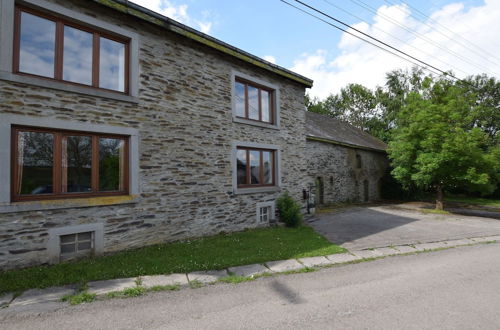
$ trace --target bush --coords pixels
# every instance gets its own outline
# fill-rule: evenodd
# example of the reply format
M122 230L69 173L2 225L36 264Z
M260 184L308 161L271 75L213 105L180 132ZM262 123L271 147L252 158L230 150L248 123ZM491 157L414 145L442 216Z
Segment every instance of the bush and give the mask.
M301 208L299 204L286 192L277 199L277 206L279 213L280 220L284 222L287 227L298 227L301 223L302 219Z

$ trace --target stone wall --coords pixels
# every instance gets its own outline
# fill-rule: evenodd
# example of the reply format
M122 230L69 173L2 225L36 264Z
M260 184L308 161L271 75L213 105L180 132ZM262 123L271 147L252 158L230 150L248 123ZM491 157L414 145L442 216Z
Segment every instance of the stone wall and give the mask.
M308 139L306 145L306 151L308 171L311 180L323 186L323 204L328 204L340 202L360 202L375 201L380 199L380 180L383 176L388 163L387 159L384 153L351 148L335 144L316 141ZM358 168L357 156L360 157L362 167ZM319 202L319 198L320 192L316 189L316 201Z
M0 270L43 264L49 261L47 250L48 230L52 228L100 222L104 224L104 252L108 253L147 245L245 229L265 225L256 222L256 202L274 201L285 189L299 201L308 182L304 153L305 147L304 116L304 86L213 50L160 28L94 4L90 7L83 1L53 1L118 25L139 34L139 68L140 72L138 104L66 92L5 81L0 81L0 114L10 114L136 128L139 132L139 200L126 205L94 206L37 211L17 212L0 214ZM281 153L282 192L233 195L232 186L231 150L233 140L279 145ZM231 73L233 69L279 86L281 109L281 130L276 130L232 122L231 107Z

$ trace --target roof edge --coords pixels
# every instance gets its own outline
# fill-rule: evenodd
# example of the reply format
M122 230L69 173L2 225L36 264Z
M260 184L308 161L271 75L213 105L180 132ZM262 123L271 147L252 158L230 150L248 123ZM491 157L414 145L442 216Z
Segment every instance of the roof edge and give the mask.
M309 88L313 86L313 80L305 77L290 70L271 63L238 48L203 33L162 15L126 0L92 0L92 1L116 10L133 16L166 29L229 55L251 64L299 83Z
M337 141L329 139L321 138L309 135L307 135L306 138L308 140L327 143L331 144L340 145L342 146L351 148L364 150L377 152L385 154L388 152L386 150L368 147L351 144Z

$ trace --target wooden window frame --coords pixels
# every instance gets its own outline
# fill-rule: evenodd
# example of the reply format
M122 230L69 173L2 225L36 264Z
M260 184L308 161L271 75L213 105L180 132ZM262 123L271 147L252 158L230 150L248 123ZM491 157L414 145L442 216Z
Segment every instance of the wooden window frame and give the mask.
M130 164L130 157L129 152L130 140L129 136L80 131L42 128L23 126L12 126L11 135L11 198L12 202L47 200L95 197L102 196L107 196L128 195L130 186L129 174ZM50 133L54 135L53 150L53 179L52 177L53 192L49 194L31 195L22 195L16 191L16 182L18 182L18 132L29 132ZM62 148L62 138L65 136L90 136L92 140L91 191L92 192L63 192ZM99 191L99 138L105 138L120 139L124 141L123 190L119 191Z
M242 150L246 151L246 184L237 184L237 188L244 188L267 187L276 187L276 173L277 151L278 150L247 147L237 147L236 152ZM261 184L263 183L255 184L251 184L251 177L250 172L251 168L249 160L250 160L250 151L256 151L260 152L260 162L259 166L261 170L259 174L259 181L262 182L264 181L263 160L263 152L270 152L272 155L272 184Z
M128 95L130 91L130 38L118 37L102 31L74 23L70 21L23 6L17 5L15 6L14 22L13 70L14 73L19 75L36 77L42 79L60 81L68 84L107 91L115 93ZM49 77L23 72L19 70L20 60L20 50L21 12L25 12L38 17L53 21L56 25L55 34L54 77ZM92 84L88 85L71 81L63 80L64 35L64 25L93 34L92 52ZM124 77L124 92L120 91L99 87L100 53L100 39L101 37L115 41L124 44L125 48Z
M243 84L245 88L245 94L244 98L245 106L245 117L237 116L237 118L243 119L266 124L275 125L276 119L275 112L275 90L271 88L261 85L245 79L239 78L235 78L235 84L238 83ZM259 116L258 120L250 118L249 111L250 105L249 107L248 86L258 89ZM261 94L263 90L269 93L269 117L270 121L266 121L262 120L263 114L262 103L262 99Z

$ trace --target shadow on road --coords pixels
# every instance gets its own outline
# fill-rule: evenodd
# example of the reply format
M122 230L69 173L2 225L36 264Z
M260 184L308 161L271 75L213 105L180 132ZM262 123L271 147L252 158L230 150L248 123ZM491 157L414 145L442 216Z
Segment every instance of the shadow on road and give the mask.
M286 285L277 280L273 280L270 285L273 290L290 303L295 304L301 304L306 303L306 300L301 297L300 297L299 293L294 290Z

